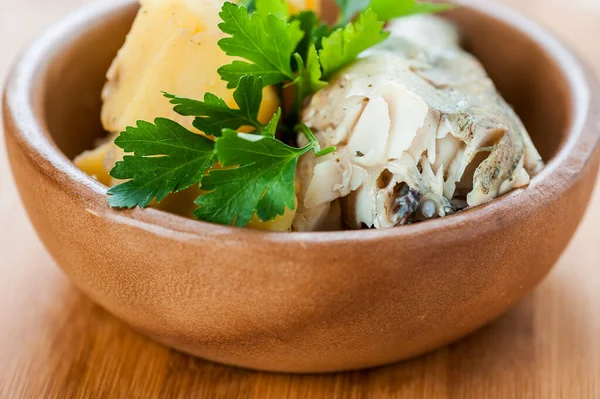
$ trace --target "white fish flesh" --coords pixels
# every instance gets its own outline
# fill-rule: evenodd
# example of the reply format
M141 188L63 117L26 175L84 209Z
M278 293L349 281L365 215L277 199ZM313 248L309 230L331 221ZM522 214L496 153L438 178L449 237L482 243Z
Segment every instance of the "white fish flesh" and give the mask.
M335 153L318 158L311 154L302 158L298 166L299 206L293 227L299 231L330 230L344 228L386 228L450 214L464 208L483 204L518 187L527 185L531 177L543 167L543 162L520 119L498 92L479 61L460 47L458 31L452 24L438 17L423 15L396 20L389 24L391 35L385 42L363 53L355 63L341 71L328 87L315 94L303 113L303 122L312 129L323 147L338 146ZM305 144L306 140L299 136L299 145Z

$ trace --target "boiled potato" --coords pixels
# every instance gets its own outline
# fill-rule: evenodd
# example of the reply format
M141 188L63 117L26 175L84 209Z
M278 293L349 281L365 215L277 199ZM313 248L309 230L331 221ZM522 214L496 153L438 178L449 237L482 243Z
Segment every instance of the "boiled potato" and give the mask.
M112 184L112 179L107 170L104 163L109 153L113 148L117 148L112 141L109 141L100 145L94 149L84 152L75 158L74 162L77 167L81 169L89 175L95 178L104 185L111 186Z
M231 90L227 89L217 72L218 68L233 61L216 44L224 35L217 27L220 20L218 14L223 2L219 0L143 0L141 8L124 45L108 72L108 81L103 92L102 122L107 131L119 132L141 120L151 121L160 116L172 119L191 129L192 118L180 116L173 111L173 107L160 92L165 91L186 97L201 99L207 91L225 99L229 106L235 106ZM280 104L274 89L267 87L264 91L264 97L259 119L264 123L268 122Z
M294 14L304 10L313 10L319 15L321 11L321 0L287 0L290 8L290 14Z

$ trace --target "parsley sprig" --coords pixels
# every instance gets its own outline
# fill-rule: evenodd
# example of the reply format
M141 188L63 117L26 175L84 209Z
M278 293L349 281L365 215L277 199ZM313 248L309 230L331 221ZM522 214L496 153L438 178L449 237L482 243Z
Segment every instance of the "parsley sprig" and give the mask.
M126 155L122 161L117 163L110 173L115 179L131 179L126 182L110 189L108 200L110 206L120 208L147 207L155 197L158 203L172 193L181 191L199 183L202 179L205 171L213 166L215 156L213 142L204 136L192 133L179 124L168 119L158 118L152 123L139 121L136 127L129 127L116 138L115 144L131 155Z
M226 169L214 169L202 180L202 188L211 192L198 198L195 203L199 206L195 214L198 219L223 224L245 227L256 214L260 220L267 221L284 214L286 208L295 209L295 178L297 162L301 156L312 150L317 156L326 154L335 150L333 146L321 152L318 142L310 130L304 125L300 125L299 129L308 136L309 142L305 147L295 148L271 137L249 135L231 130L224 130L222 136L216 140L215 148L219 164Z
M372 9L369 8L359 14L358 18L354 22L334 31L330 36L322 39L322 48L319 52L319 56L324 76L330 78L343 67L354 60L363 51L383 41L389 36L389 32L384 32L383 27L384 23L378 20L378 17Z
M384 31L384 22L397 17L424 12L444 11L448 6L417 2L413 0L336 0L341 9L337 25L329 28L313 11L304 11L290 16L287 0L244 0L237 4L227 2L222 6L220 30L228 35L217 43L226 54L239 59L218 69L218 73L232 90L237 109L228 106L224 100L211 93L206 93L201 101L164 93L179 115L194 117L193 126L203 134L198 134L169 119L157 118L154 123L139 121L135 127L129 127L116 138L115 144L129 154L111 170L111 177L127 181L110 189L108 200L110 206L120 208L147 207L155 199L158 203L170 194L198 185L204 193L194 201L198 207L194 215L199 219L221 224L245 227L255 216L262 221L269 221L295 208L295 178L298 159L312 150L317 157L336 152L336 147L322 149L314 134L306 125L297 123L306 98L327 86L329 81L363 51L385 40L389 34ZM292 109L276 112L269 123L263 124L258 119L263 87L272 85L279 87L280 92L294 87L295 101ZM277 139L281 132L303 133L309 144L299 149ZM239 133L239 128L246 128L251 133Z
M257 120L262 99L262 89L264 85L262 78L251 75L245 75L240 78L233 96L238 108L231 108L220 98L211 93L205 93L204 102L181 97L164 92L165 97L169 98L171 103L175 105L174 110L179 114L185 116L195 116L193 126L205 134L211 136L220 136L223 129L238 129L245 126L252 127L259 130L266 127Z
M295 78L291 65L291 61L294 51L304 35L297 22L289 23L283 19L273 14L264 15L257 12L249 14L246 7L227 2L223 6L220 15L223 21L218 27L231 37L221 39L218 43L219 47L228 55L242 58L248 61L234 61L230 64L221 67L218 71L223 80L227 81L229 89L237 87L240 78L245 75L261 77L264 85L275 85Z
M335 0L340 9L340 15L338 19L339 23L343 25L354 18L358 14L368 8L372 9L381 21L387 22L393 19L417 14L441 12L455 7L451 4L447 3L433 3L414 0Z

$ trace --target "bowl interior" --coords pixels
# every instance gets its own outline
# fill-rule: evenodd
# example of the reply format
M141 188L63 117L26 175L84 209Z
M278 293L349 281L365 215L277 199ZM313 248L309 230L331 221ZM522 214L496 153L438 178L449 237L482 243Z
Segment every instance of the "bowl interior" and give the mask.
M533 140L545 161L549 161L559 150L569 130L571 99L567 83L555 61L542 46L525 34L507 23L473 9L466 7L451 12L447 15L462 28L466 48L479 58L506 99L515 108L527 127ZM47 127L54 141L67 157L72 158L83 150L92 148L95 140L105 135L100 123L101 91L105 81L105 74L112 60L123 43L138 8L134 3L78 28L79 32L63 42L48 61L49 67L43 80L46 101L43 105Z
M49 134L61 151L70 159L87 149L93 148L97 139L105 137L107 132L102 128L100 117L102 89L106 81L106 74L112 61L123 44L138 10L138 5L131 3L130 5L93 20L86 24L78 27L78 31L62 42L47 61L48 69L41 79L43 86L43 93L39 97L44 99L42 106L43 115L41 119L45 121Z

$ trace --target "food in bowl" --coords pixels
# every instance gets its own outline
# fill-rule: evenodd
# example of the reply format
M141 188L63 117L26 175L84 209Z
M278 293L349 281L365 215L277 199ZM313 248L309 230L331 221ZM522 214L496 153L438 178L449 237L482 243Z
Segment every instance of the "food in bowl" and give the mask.
M262 0L245 4L195 1L165 0L144 1L128 39L111 67L103 96L102 122L112 136L99 147L76 158L77 165L109 186L109 205L121 208L155 206L210 222L277 231L310 231L393 227L447 215L491 201L513 189L525 186L544 164L519 117L503 99L479 62L460 47L458 29L443 19L423 12L444 10L448 6L404 1L340 2L341 12L335 27L322 24L315 11L298 9L316 7L309 3Z

